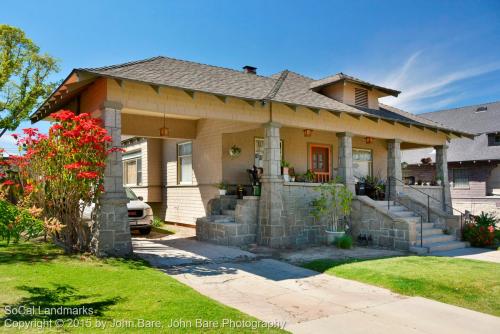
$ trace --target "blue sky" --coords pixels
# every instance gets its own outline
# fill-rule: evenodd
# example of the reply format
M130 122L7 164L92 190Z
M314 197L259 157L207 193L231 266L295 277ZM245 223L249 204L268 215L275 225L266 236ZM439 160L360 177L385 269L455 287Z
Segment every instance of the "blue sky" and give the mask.
M59 80L65 77L72 68L109 65L159 55L167 56L238 69L245 65L257 66L259 74L268 75L287 69L315 78L321 78L341 71L381 85L385 85L403 92L398 99L387 99L385 102L415 113L500 100L500 1L289 1L166 1L92 1L33 1L24 0L3 2L0 14L0 22L20 27L45 51L61 60L61 71L51 79ZM4 136L0 141L0 147L12 148L12 140Z

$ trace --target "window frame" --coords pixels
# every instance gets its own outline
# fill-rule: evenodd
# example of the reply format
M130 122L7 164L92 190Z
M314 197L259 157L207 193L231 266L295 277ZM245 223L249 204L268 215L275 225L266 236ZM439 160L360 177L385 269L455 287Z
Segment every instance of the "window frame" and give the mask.
M185 142L180 142L176 144L176 148L177 168L177 185L192 185L194 184L193 179L193 141L183 141ZM191 180L189 181L181 181L182 177L182 171L181 158L191 157ZM191 154L180 155L179 153L180 147L188 144L192 145L191 146Z
M452 175L452 181L453 189L457 189L466 190L470 189L470 169L468 168L453 168L451 169ZM466 185L457 185L455 181L455 175L457 170L461 171L466 173L466 176L467 180Z
M355 161L368 161L369 165L369 174L368 176L372 177L373 175L373 150L371 149L365 148L353 147L352 150L352 158L353 166ZM355 160L354 157L354 151L362 151L369 152L371 157L371 160ZM358 177L354 175L354 166L353 168L353 176L357 179ZM366 175L364 175L360 177L366 177Z
M134 187L143 186L144 182L143 178L142 163L142 151L140 150L138 151L133 151L124 153L122 160L122 171L123 185L129 187ZM126 165L131 162L135 162L136 166L136 172L135 183L127 183L128 179L128 173L126 173Z

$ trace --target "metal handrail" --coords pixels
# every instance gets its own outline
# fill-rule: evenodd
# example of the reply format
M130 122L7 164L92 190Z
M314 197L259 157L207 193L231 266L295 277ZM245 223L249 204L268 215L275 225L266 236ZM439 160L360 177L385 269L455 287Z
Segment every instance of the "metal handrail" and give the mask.
M398 182L399 182L403 185L408 187L427 196L427 222L431 223L430 218L430 200L431 198L441 204L442 208L451 208L453 213L454 210L460 214L460 231L462 231L464 218L467 215L463 212L430 195L417 188L410 185L405 184L404 181L392 176L388 176L387 180L388 204L388 211L390 208L390 199L391 179L393 179ZM423 226L421 222L421 240L422 238L422 232ZM397 198L397 192L395 198ZM399 204L403 204L400 201ZM422 245L422 239L421 241L421 247ZM420 217L423 218L423 215Z

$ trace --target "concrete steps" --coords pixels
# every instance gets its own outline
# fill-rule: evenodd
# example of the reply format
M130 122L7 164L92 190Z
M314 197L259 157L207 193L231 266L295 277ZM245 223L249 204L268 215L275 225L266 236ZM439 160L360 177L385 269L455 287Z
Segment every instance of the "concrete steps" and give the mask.
M415 246L411 247L410 251L420 255L428 254L433 252L453 250L462 248L469 247L468 243L455 240L455 236L444 234L442 229L435 226L433 222L420 224L421 218L418 214L401 205L395 204L392 200L390 203L389 212L395 216L403 218L407 221L416 223L417 236ZM378 205L382 208L386 208L387 210L388 202L386 201L378 201ZM422 228L422 247L420 247L421 237L421 226Z

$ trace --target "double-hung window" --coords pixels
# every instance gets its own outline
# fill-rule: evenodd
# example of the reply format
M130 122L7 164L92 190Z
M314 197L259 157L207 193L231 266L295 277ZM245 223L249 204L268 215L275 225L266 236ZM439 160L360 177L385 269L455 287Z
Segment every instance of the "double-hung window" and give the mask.
M178 177L178 184L192 184L193 180L192 157L192 142L186 142L177 144L177 155Z
M124 185L133 186L138 186L142 185L142 151L134 151L136 152L125 153L123 156L123 181Z

